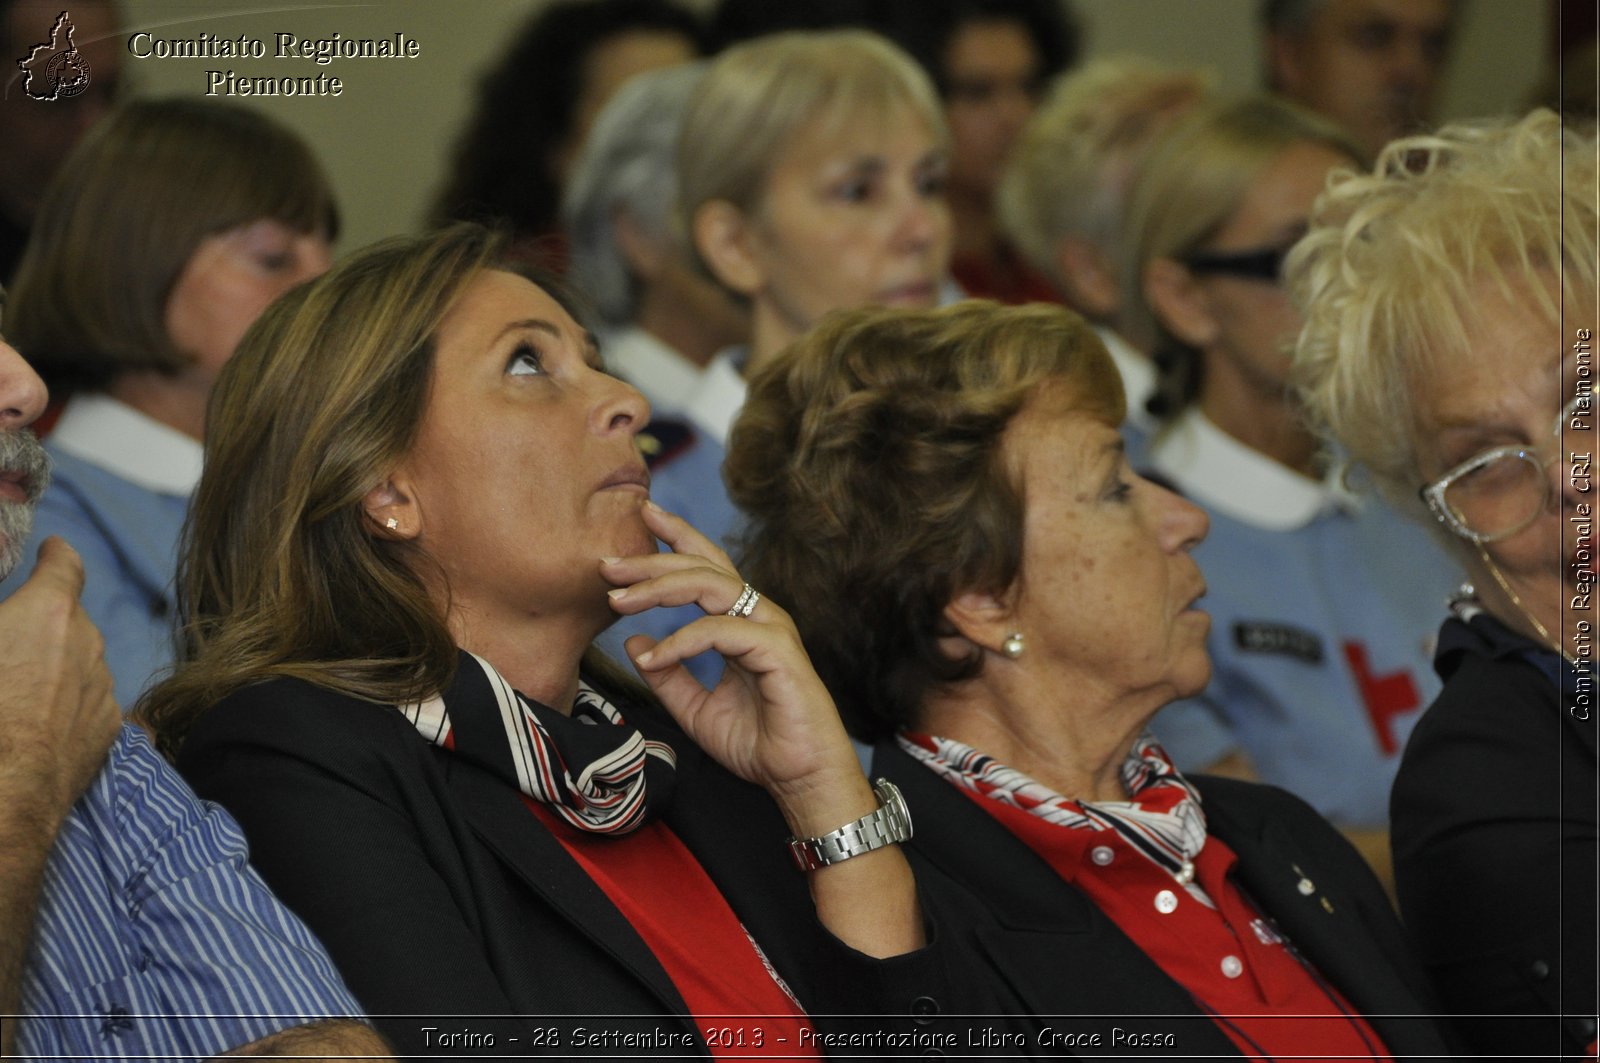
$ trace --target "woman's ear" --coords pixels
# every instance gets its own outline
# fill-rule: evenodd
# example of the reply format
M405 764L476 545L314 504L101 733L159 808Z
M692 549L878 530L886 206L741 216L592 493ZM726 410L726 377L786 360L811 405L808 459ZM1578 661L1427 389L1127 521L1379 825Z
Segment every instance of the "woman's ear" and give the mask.
M421 532L421 512L409 493L392 477L374 487L364 496L362 505L369 523L369 529L376 537L393 541L407 541L417 538Z
M1068 234L1057 241L1055 258L1064 294L1072 307L1095 323L1114 320L1119 314L1121 301L1117 273L1105 252L1089 240Z
M1144 291L1154 316L1180 341L1198 350L1204 350L1216 343L1220 333L1220 326L1204 288L1184 265L1171 258L1155 258L1146 265L1144 272Z
M1002 654L1005 642L1014 632L1014 610L1008 594L971 590L957 594L944 608L943 616L953 633L944 637L945 649L955 658L965 657L969 645L996 654Z
M716 278L728 287L747 297L753 297L765 286L766 277L762 262L753 245L757 237L743 211L727 200L713 200L702 205L693 217L693 238L697 250Z
M616 207L612 214L613 230L617 244L632 271L647 281L654 281L662 270L666 256L659 242L648 235L629 210L623 207Z

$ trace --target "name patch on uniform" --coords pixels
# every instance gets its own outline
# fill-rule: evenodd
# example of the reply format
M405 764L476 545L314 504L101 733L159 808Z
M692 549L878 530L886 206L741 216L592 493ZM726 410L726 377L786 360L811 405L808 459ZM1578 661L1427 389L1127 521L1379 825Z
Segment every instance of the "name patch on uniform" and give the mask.
M1325 655L1321 641L1315 633L1288 625L1265 622L1236 622L1232 628L1235 647L1242 652L1289 656L1313 664L1322 664Z

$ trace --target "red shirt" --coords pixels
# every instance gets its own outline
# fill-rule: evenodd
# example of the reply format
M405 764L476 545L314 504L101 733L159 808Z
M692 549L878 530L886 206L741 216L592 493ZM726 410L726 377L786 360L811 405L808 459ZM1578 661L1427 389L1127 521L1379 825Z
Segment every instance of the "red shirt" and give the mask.
M657 821L619 838L575 830L542 803L524 796L524 802L614 903L656 957L682 997L714 1057L752 1057L819 1058L816 1049L801 1050L800 1032L811 1028L806 1015L768 963L700 864L665 823Z
M1389 1060L1386 1048L1371 1027L1308 962L1298 957L1270 919L1258 910L1230 876L1238 857L1224 843L1209 835L1195 861L1195 881L1216 907L1206 904L1115 832L1058 826L1010 805L961 789L1048 863L1061 877L1084 892L1150 958L1185 989L1247 1056L1314 1057L1323 1060Z

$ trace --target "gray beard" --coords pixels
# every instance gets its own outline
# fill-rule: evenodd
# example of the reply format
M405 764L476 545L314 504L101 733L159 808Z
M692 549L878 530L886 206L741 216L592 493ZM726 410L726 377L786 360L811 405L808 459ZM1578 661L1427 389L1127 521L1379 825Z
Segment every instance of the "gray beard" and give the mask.
M28 499L21 503L0 501L0 579L7 577L19 564L31 529L36 505L48 483L50 463L48 456L31 431L25 429L17 431L0 431L0 473L22 472L29 480Z

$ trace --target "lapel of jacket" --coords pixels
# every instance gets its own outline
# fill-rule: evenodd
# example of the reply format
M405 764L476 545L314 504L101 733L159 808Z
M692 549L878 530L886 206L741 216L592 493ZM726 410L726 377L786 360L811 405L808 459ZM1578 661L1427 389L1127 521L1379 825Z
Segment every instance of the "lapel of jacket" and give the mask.
M1386 951L1376 929L1362 916L1355 894L1328 859L1303 842L1281 817L1265 815L1257 804L1226 800L1215 780L1197 780L1204 798L1209 832L1226 843L1238 857L1236 876L1251 897L1279 926L1302 955L1368 1020L1395 1056L1437 1054L1446 1051L1434 1026L1419 1019L1428 1009L1427 1003L1400 973L1395 956ZM1380 886L1373 880L1372 890L1383 904ZM1390 942L1397 954L1404 948L1404 941ZM1392 929L1398 935L1402 930L1396 921Z
M1231 1057L1238 1053L1230 1039L1198 1009L1192 998L1086 897L1058 875L1051 866L962 793L907 755L891 737L875 746L872 775L890 778L903 792L913 819L914 836L909 849L920 877L929 866L980 899L993 924L974 922L980 947L1031 1015L1177 1016L1186 1052Z
M661 1002L665 1012L686 1016L688 1008L657 959L629 922L563 846L526 807L520 795L505 782L475 765L454 761L449 766L449 782L473 831L539 898L644 983Z

